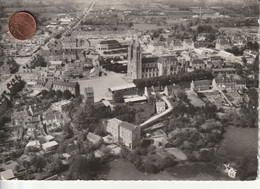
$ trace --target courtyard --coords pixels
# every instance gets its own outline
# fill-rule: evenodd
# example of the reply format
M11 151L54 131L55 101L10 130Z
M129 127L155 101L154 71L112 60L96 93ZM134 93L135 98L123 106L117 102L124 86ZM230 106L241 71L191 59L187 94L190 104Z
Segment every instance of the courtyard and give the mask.
M112 72L107 72L107 75L101 77L91 78L88 80L78 80L78 82L80 86L80 93L83 94L84 94L84 89L87 87L93 87L94 91L94 101L97 102L101 100L102 99L112 99L108 92L108 88L117 86L124 85L128 83L125 79L124 81L125 74L123 74Z

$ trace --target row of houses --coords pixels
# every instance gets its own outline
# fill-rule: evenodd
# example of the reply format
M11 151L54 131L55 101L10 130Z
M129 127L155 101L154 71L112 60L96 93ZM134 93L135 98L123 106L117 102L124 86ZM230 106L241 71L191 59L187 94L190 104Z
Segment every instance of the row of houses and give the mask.
M49 90L53 89L54 90L59 90L63 92L66 90L70 91L74 96L79 96L80 92L80 84L79 86L78 82L73 82L58 80L53 81L53 82L45 80L36 80L36 84L42 88Z

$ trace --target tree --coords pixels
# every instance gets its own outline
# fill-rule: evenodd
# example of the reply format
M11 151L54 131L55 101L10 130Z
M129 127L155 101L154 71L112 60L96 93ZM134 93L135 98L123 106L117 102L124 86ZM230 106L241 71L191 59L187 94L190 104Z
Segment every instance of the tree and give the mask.
M48 91L44 89L44 90L41 91L41 95L44 97L46 97L48 93Z
M50 90L48 93L48 97L51 98L53 98L54 97L56 92L54 91L56 90Z
M67 139L72 138L74 134L73 131L73 129L71 127L69 123L68 123L63 126L63 130L64 138Z
M120 92L115 92L113 95L113 100L117 103L123 103L124 101L123 94Z
M72 95L70 91L69 90L65 90L63 93L63 98L68 100L69 99L73 96Z
M42 169L46 166L46 162L45 158L44 158L40 156L35 156L37 157L32 158L31 163L31 165L35 167L38 172L42 172Z
M61 98L63 94L61 90L57 90L56 92L56 96L57 98Z

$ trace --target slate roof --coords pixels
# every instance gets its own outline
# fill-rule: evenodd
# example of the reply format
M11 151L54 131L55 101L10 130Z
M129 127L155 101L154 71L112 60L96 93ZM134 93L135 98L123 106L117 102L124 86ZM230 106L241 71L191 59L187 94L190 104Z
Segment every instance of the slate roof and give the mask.
M71 82L59 81L55 81L54 80L53 85L65 86L66 87L74 88L79 84L76 82Z
M156 63L158 61L159 57L143 57L142 59L142 63Z

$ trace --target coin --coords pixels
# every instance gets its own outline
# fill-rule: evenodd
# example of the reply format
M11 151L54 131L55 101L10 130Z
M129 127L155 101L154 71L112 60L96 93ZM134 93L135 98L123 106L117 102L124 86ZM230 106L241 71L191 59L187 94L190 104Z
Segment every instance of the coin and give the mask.
M10 17L8 25L9 30L13 37L20 40L25 40L31 38L34 34L36 30L36 22L33 16L30 14L26 12L19 12L15 14Z

